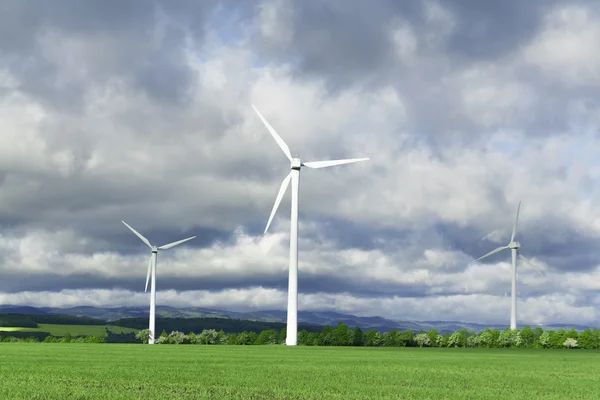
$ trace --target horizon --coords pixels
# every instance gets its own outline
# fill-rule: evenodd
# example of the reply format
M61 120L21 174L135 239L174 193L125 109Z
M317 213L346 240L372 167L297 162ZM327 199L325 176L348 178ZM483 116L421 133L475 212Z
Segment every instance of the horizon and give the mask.
M523 255L544 272L542 276L518 261L517 323L600 326L600 140L600 54L589 50L600 48L600 4L591 0L478 2L473 0L363 3L282 0L179 2L133 0L127 3L60 2L37 4L9 0L0 21L0 165L0 304L65 307L76 304L105 307L150 307L150 293L143 293L150 251L123 223L123 219L156 246L196 235L196 239L158 254L155 305L233 310L287 310L291 193L287 191L266 234L262 234L290 163L251 106L255 105L296 155L307 161L370 157L369 161L317 170L302 168L299 195L298 311L322 310L408 321L475 321L479 324L510 325L511 259L507 250L476 263L475 259L509 242L519 201L521 205L517 237Z

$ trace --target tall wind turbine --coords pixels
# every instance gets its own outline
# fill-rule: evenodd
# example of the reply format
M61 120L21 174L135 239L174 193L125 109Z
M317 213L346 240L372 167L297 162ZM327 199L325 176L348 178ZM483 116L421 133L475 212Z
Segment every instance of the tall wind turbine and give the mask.
M156 275L157 255L159 250L165 250L171 248L188 241L196 237L194 236L161 246L153 246L146 238L125 222L121 221L127 227L147 245L151 250L151 255L149 260L145 292L147 291L150 275L152 276L151 295L149 325L150 334L148 344L154 344L155 332L155 316L156 294Z
M300 169L304 166L310 168L321 168L357 162L369 160L369 158L348 159L324 161L308 162L304 163L298 158L293 158L287 145L262 115L256 107L252 105L254 109L283 152L291 163L291 171L283 181L267 224L264 233L266 233L291 179L292 185L291 209L290 247L289 266L288 298L286 340L286 345L294 347L297 343L297 322L298 300L297 287L298 265L298 206Z
M512 254L512 281L511 304L511 313L510 328L515 331L516 327L516 317L517 309L516 311L517 304L516 300L517 292L516 282L517 276L517 256L528 265L541 275L544 275L525 257L519 253L520 243L514 240L517 232L519 214L521 202L519 202L515 222L513 228L511 239L508 245L500 247L492 251L477 259L477 261L492 255L506 249L510 249Z

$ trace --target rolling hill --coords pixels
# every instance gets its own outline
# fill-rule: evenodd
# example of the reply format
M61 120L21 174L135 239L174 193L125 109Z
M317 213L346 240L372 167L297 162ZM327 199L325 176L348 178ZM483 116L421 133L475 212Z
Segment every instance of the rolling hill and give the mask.
M358 326L363 330L376 329L382 332L388 331L393 329L404 330L410 329L415 331L436 329L441 332L452 332L466 328L478 332L488 328L506 329L507 325L494 325L455 321L414 321L392 320L377 316L369 317L363 317L329 311L298 311L298 324L323 326L328 324L334 326L339 322L343 322L352 328ZM148 307L123 307L109 308L86 306L81 306L65 308L0 305L0 313L7 313L37 315L63 315L92 318L109 322L129 318L148 318ZM286 323L286 311L278 310L272 310L249 312L237 312L194 307L177 308L168 306L156 306L156 317L169 318L213 318L236 319L250 321ZM588 328L588 326L568 324L549 324L540 327L547 329L574 328L580 331ZM538 325L529 324L533 327ZM518 324L523 326L528 324Z

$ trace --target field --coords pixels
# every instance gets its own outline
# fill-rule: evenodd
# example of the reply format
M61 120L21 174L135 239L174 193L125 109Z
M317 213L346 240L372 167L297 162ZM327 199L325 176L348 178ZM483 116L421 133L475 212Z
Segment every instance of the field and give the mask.
M0 343L0 398L5 399L237 399L546 399L598 399L599 351L568 350L385 348L345 348L262 346L237 346L84 344Z
M134 329L114 326L92 325L74 325L52 324L38 324L38 328L7 327L0 327L0 331L42 332L48 332L52 335L59 336L63 336L69 333L74 336L81 335L105 335L105 327L115 333L127 333L137 331Z

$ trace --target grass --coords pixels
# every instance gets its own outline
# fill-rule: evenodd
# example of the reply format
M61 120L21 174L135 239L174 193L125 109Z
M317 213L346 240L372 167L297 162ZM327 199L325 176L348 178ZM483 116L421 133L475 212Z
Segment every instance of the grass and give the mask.
M204 399L442 399L598 399L597 378L600 374L599 351L500 349L334 348L313 347L161 345L0 343L0 398L7 399Z
M93 325L73 325L51 324L38 324L38 328L7 327L0 327L0 331L6 331L13 332L17 331L26 332L48 332L52 335L57 336L63 336L69 333L74 336L81 335L95 335L104 336L106 327L114 333L124 333L135 332L135 329L115 326Z

